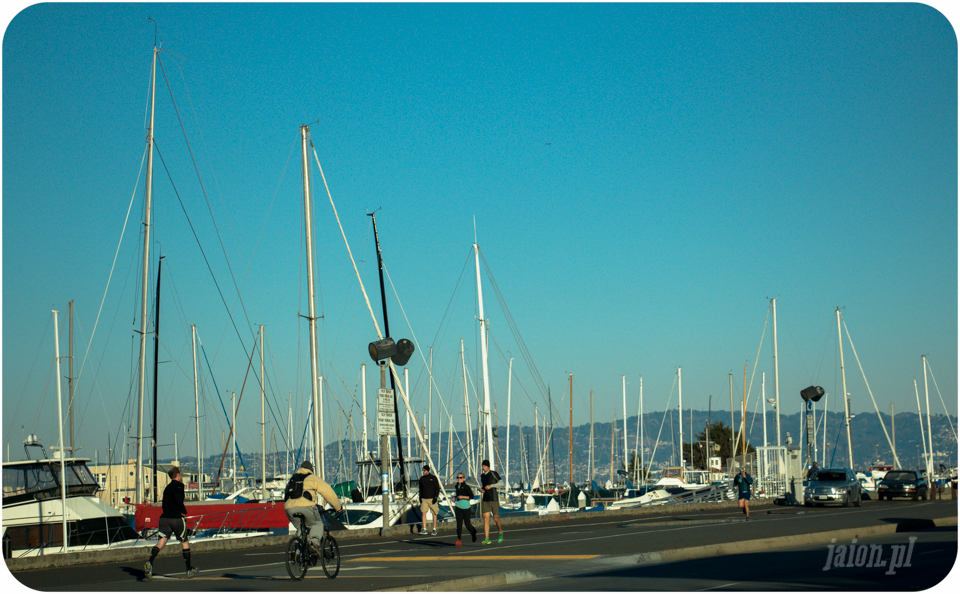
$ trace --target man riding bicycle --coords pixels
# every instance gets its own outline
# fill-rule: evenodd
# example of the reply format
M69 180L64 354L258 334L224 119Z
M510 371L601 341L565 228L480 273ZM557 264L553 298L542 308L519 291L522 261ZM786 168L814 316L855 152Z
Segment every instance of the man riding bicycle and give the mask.
M284 508L287 516L296 529L300 528L300 518L294 515L302 514L306 527L310 529L311 541L315 537L318 541L323 535L323 527L320 510L325 502L329 503L339 512L342 508L339 498L329 484L313 473L313 466L311 462L305 460L286 486Z

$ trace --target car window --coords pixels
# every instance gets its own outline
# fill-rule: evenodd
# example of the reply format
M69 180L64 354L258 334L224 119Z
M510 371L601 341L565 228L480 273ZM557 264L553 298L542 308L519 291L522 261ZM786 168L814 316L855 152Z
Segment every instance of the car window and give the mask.
M845 473L833 471L819 471L816 476L816 480L820 481L829 482L841 482L845 480Z
M899 481L913 480L917 477L911 472L901 471L897 472L891 471L885 475L884 480Z

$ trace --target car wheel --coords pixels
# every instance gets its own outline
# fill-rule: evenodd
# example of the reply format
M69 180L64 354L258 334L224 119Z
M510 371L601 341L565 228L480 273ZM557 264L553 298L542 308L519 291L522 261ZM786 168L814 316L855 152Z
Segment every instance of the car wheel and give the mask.
M854 503L855 507L861 507L862 501L862 493L859 493L857 498L855 502Z

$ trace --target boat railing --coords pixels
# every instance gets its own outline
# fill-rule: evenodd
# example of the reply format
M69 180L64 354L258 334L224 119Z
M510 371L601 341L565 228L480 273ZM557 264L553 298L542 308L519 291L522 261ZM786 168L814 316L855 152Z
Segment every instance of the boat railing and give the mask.
M732 498L732 488L728 485L711 485L702 489L678 494L671 497L667 502L669 504L682 504L697 503L720 502Z

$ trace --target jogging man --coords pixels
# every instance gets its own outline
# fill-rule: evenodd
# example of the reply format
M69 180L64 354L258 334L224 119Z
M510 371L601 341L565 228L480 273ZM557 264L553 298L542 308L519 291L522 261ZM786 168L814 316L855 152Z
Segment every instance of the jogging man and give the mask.
M749 502L751 495L751 485L753 481L752 477L742 468L740 472L734 478L734 483L738 490L738 506L742 509L746 516L745 521L749 519Z
M423 468L423 474L419 480L419 496L421 503L422 525L421 534L427 535L427 512L430 511L433 515L433 524L432 535L437 536L437 524L439 512L438 498L441 490L439 480L435 475L431 474L429 466L425 465Z
M158 554L165 546L171 535L175 534L180 542L186 567L186 577L190 578L197 574L199 569L191 566L191 556L186 525L184 518L187 514L184 502L185 497L184 486L180 469L174 465L168 472L171 481L164 490L162 498L162 513L159 519L159 532L161 537L156 546L152 548L150 558L144 565L145 578L152 580L153 563Z
M300 529L300 519L293 516L302 513L306 525L310 530L311 540L316 539L317 543L322 536L322 528L321 515L317 505L322 506L325 500L339 512L342 508L339 498L329 484L313 473L313 466L311 462L304 461L288 483L285 492L285 499L284 508L287 516L296 529ZM314 527L321 523L319 530Z
M499 532L497 543L503 543L503 532L501 522L499 516L499 499L497 489L494 485L500 482L500 477L496 472L491 470L489 460L482 460L481 489L483 493L481 500L481 511L483 515L485 538L482 542L483 546L491 544L489 533L490 528L489 524L490 516L492 515Z

